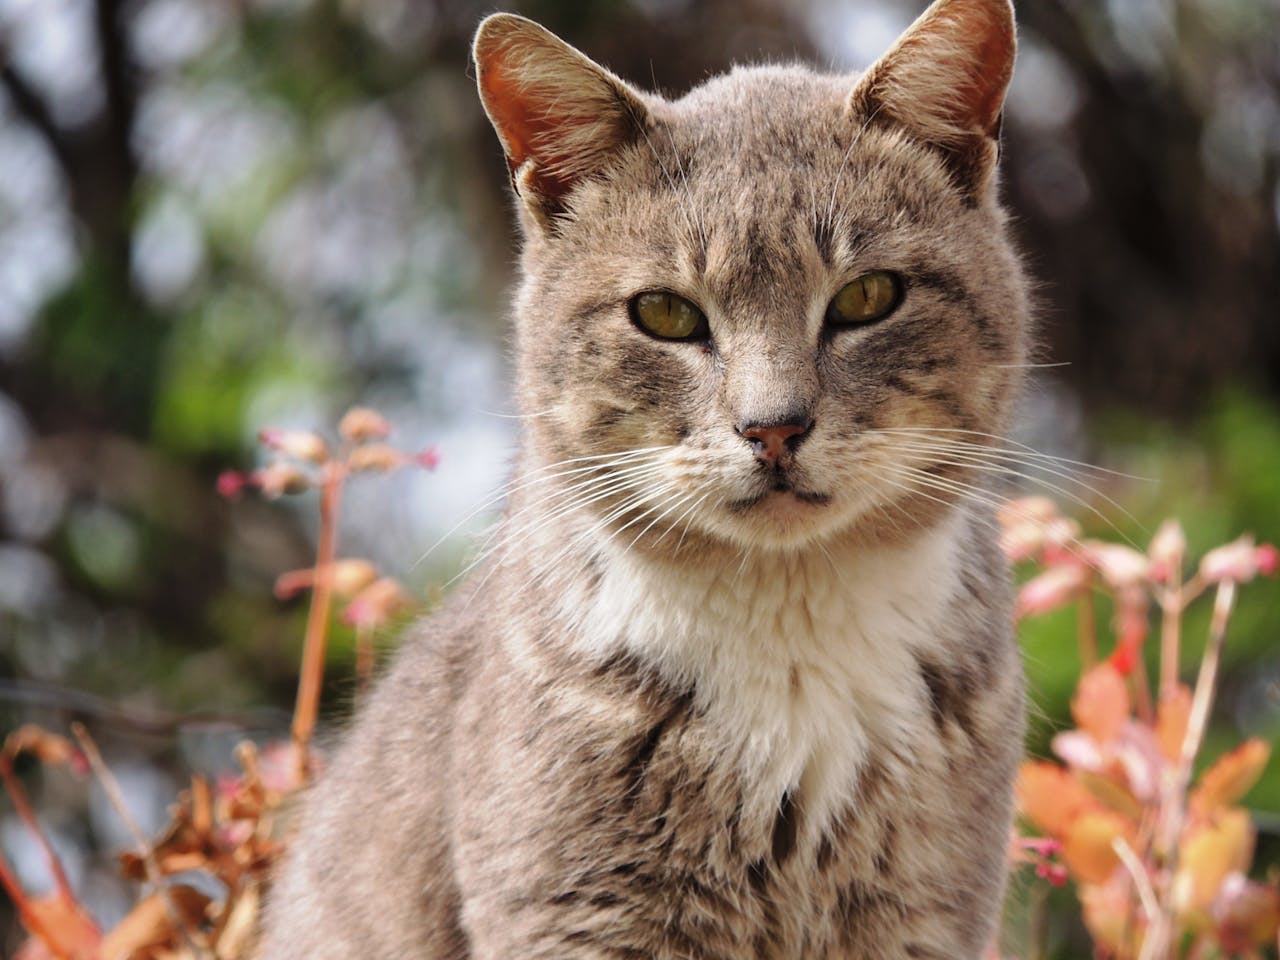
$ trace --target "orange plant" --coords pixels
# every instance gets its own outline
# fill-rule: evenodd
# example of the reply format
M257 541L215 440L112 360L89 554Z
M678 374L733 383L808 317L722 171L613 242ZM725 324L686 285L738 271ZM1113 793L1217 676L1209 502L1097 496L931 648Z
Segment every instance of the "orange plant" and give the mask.
M1143 960L1221 956L1260 957L1264 946L1275 943L1280 919L1280 886L1275 875L1265 881L1249 879L1256 831L1248 812L1237 804L1262 773L1270 754L1269 743L1251 738L1219 759L1192 782L1215 692L1222 651L1239 584L1277 572L1277 549L1245 537L1206 553L1190 578L1184 578L1185 538L1176 521L1163 524L1145 553L1127 546L1080 538L1078 528L1043 497L1013 501L1002 513L1002 545L1011 559L1035 561L1043 569L1021 587L1016 610L1020 618L1078 603L1083 671L1070 705L1075 728L1055 735L1051 747L1061 762L1027 760L1021 768L1016 789L1021 817L1042 836L1016 843L1017 860L1038 862L1042 877L1074 879L1085 922L1100 958ZM1194 690L1180 682L1178 672L1184 612L1208 592L1213 594L1211 626ZM1160 616L1160 672L1153 698L1143 656L1153 603ZM1094 591L1112 597L1115 641L1105 659L1100 658ZM1057 875L1047 865L1060 856Z
M13 901L28 936L14 960L237 960L249 954L262 894L285 843L276 835L281 806L311 776L318 761L310 744L316 721L328 631L335 597L347 601L341 617L357 631L357 675L366 681L373 668L372 633L412 604L403 588L364 559L337 557L337 521L344 484L355 473L387 471L414 464L430 469L439 461L434 449L410 455L384 443L391 427L377 411L356 407L340 420L336 453L322 436L313 432L263 430L258 439L271 454L270 463L250 473L224 472L218 479L218 491L231 499L250 487L271 498L317 488L320 494L320 531L315 565L279 576L274 593L284 600L307 588L312 591L290 744L273 744L261 752L249 741L236 749L240 772L213 783L197 774L171 809L171 821L158 838L146 839L132 821L119 788L85 728L73 724L76 742L28 725L10 734L0 751L0 779L16 810L38 842L54 881L54 893L41 899L28 895L0 855L0 884ZM147 892L116 927L104 932L77 898L14 773L12 764L19 754L31 754L44 764L67 766L79 775L92 771L135 839L135 849L119 856L123 877L146 884ZM192 872L212 882L192 884Z

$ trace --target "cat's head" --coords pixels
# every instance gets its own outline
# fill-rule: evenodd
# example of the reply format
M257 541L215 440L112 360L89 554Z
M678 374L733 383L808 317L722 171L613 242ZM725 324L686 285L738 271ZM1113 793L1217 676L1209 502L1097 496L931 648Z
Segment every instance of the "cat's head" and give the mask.
M913 528L956 500L976 476L963 443L984 443L1005 431L1026 350L1027 288L993 189L1000 116L1015 51L1009 0L939 0L862 76L827 76L796 66L738 68L673 101L638 91L529 20L502 13L483 21L473 47L481 96L506 153L524 229L523 282L515 304L520 397L527 419L526 461L554 480L560 507L576 501L615 531L625 528L653 542L691 537L783 549L851 532Z

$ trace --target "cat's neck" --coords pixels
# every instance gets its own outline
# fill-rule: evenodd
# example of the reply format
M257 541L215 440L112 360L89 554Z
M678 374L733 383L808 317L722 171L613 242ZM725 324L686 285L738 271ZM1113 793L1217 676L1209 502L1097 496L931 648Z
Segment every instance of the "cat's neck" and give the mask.
M929 715L920 659L945 661L969 518L959 510L906 540L874 547L853 541L825 543L794 551L748 551L710 563L700 554L654 556L604 539L592 545L580 573L555 578L553 606L560 624L557 632L582 656L603 661L622 655L643 663L676 687L693 690L695 702L723 735L722 751L752 787L761 816L785 793L802 790L818 824L836 814L867 755L910 757L928 739L919 724Z

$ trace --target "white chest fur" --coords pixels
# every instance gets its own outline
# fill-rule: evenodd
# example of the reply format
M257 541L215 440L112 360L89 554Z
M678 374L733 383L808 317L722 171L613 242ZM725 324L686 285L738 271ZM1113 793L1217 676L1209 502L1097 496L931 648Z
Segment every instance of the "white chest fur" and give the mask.
M674 682L695 685L699 705L721 737L726 761L736 764L748 788L747 815L771 812L786 792L802 795L807 829L822 831L847 800L866 756L925 758L937 750L918 655L945 656L947 607L958 582L957 518L928 531L907 546L837 553L821 547L805 552L748 555L740 565L714 569L659 565L620 549L604 555L604 576L591 602L566 594L564 604L580 628L574 632L585 654L604 657L624 651L651 664Z

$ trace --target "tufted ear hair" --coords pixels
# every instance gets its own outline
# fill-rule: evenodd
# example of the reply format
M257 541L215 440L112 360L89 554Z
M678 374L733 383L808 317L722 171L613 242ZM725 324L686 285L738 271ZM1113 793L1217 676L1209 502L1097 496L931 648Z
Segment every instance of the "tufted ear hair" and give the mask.
M480 98L504 150L517 194L541 222L557 211L576 184L607 166L614 151L638 137L648 120L648 110L638 94L623 81L533 21L511 14L494 14L480 24L472 47Z
M897 43L858 80L849 100L851 112L867 121L896 123L916 138L942 150L961 188L974 200L986 192L998 155L998 142L1004 98L1012 75L1016 48L1014 18L1010 0L936 0L899 39Z

